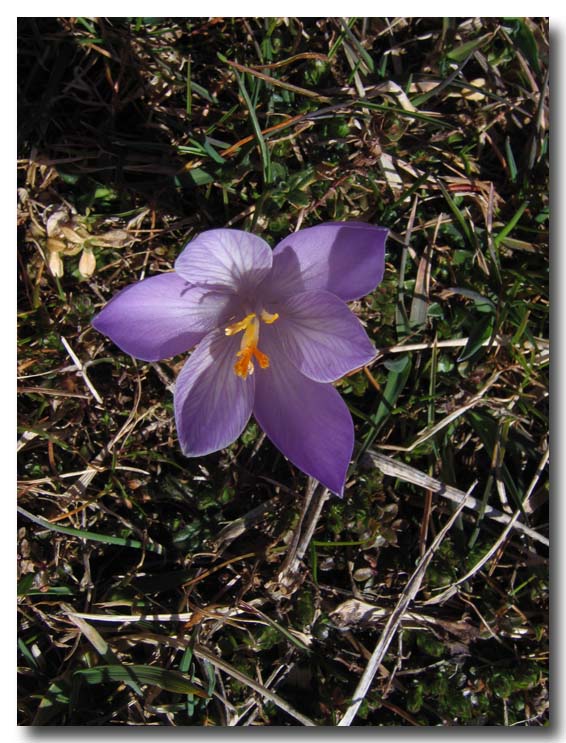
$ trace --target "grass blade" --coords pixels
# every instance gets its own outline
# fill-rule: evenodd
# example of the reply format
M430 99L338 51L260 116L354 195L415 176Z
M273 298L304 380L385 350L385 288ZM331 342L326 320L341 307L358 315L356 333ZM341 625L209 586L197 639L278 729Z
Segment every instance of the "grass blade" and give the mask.
M77 537L82 539L138 549L144 549L161 554L164 550L163 546L149 540L146 544L134 539L117 537L97 533L89 531L56 525L41 517L32 514L23 508L18 506L17 508L18 512L36 524L50 531Z
M182 694L193 694L202 698L208 698L208 694L200 687L193 683L181 672L145 665L102 665L91 668L76 671L74 675L89 684L98 684L111 682L126 683L133 680L136 684L147 684L160 687L165 690Z

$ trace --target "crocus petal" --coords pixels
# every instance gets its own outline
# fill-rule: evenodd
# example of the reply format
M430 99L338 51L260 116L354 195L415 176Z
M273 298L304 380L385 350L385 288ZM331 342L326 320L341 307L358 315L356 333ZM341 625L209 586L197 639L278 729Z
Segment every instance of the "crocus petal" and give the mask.
M214 229L201 234L187 245L175 263L175 270L192 284L229 288L241 294L254 289L268 274L272 265L272 251L268 244L258 236L240 230L224 229Z
M315 382L302 375L290 361L278 350L275 334L265 332L262 337L262 349L270 358L270 368L257 370L254 414L259 424L276 447L294 464L305 473L315 478L331 491L342 497L348 465L353 451L354 431L351 416L339 394L331 385Z
M359 298L373 291L382 279L384 270L385 241L388 233L387 229L363 223L351 222L334 222L303 229L290 235L280 242L273 251L273 271L266 285L266 293L275 298L279 296L289 296L303 291L322 290L328 291L347 301Z
M111 338L116 345L128 354L145 361L156 361L185 352L201 340L206 334L234 311L235 297L229 294L196 287L190 287L184 279L173 272L152 277L126 287L93 319L92 324L97 330Z
M360 322L343 301L329 292L304 292L289 298L278 309L280 318L273 324L273 331L276 336L282 353L286 355L301 372L315 381L322 382L334 381L347 373L368 363L375 355L376 351Z
M192 457L208 454L228 446L240 435L251 415L254 393L254 374L244 380L233 372L240 343L240 337L227 337L220 328L208 334L197 347L183 368L176 381L174 398L175 418L181 449L186 456Z

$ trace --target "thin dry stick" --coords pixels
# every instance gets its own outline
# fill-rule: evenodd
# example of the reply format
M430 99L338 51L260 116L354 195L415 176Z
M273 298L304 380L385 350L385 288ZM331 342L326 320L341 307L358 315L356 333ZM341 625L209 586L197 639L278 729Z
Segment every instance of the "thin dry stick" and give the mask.
M543 455L535 473L528 488L522 503L525 512L532 513L533 510L529 502L542 473L548 462L550 452L548 448L547 448Z
M91 621L97 621L109 623L129 623L148 622L152 621L159 622L189 622L194 616L194 612L187 612L160 614L101 614L78 612L69 612L70 618L75 617Z
M238 714L230 724L230 726L237 726L241 724L245 717L248 717L243 726L249 726L253 721L259 712L258 707L258 700L255 694L243 705ZM287 663L285 662L281 665L277 665L275 669L268 678L265 683L266 688L275 689L284 679L296 663Z
M176 622L185 623L194 620L196 615L204 615L208 618L221 620L225 621L232 617L238 616L246 611L239 607L219 606L213 611L206 611L202 609L195 611L172 613L154 613L124 614L100 614L69 611L67 614L91 621L97 621L109 623L167 622ZM257 600L251 600L250 605L254 606ZM253 622L258 622L254 618Z
M301 562L311 540L323 507L329 496L329 491L312 478L309 478L309 484L305 498L305 503L301 517L296 529L292 546L289 550L278 575L279 588L283 588L283 593L287 596L291 595L298 586L297 577L300 571Z
M47 395L58 397L65 397L79 399L90 399L89 395L70 392L70 391L54 389L40 386L17 386L17 394L31 394L33 393Z
M329 496L329 490L325 488L318 491L315 496L311 514L302 534L296 551L295 560L298 561L302 560L314 533L315 529L323 507Z
M277 494L242 516L226 525L217 535L212 541L212 547L217 555L237 538L259 522L266 518L274 509L281 500L281 496Z
M282 564L280 574L285 572L293 561L295 556L301 533L301 530L317 486L317 481L309 476L301 514L293 535L293 539L286 556Z
M386 355L425 350L431 350L435 344L437 348L458 348L466 346L469 341L469 337L463 337L461 338L447 339L434 342L428 342L409 344L401 344L380 349L376 357L369 362L368 367L379 361ZM536 337L535 344L528 340L519 347L526 351L535 350L540 347L541 352L546 352L548 348L548 340ZM483 342L481 346L506 346L510 345L510 339L502 336L496 336L494 340L489 339Z
M365 456L379 469L385 474L411 483L425 489L429 489L446 499L459 503L465 492L443 483L408 465L399 462L389 457L369 449ZM515 521L514 528L524 534L548 547L550 540L519 521ZM499 511L491 506L485 506L484 516L499 523L508 524L512 517ZM465 507L478 512L482 506L481 502L471 496L466 496Z
M429 599L423 602L423 605L431 605L443 602L458 592L457 586L467 581L485 565L497 551L503 543L512 529L521 514L521 510L517 510L513 515L506 527L487 553L478 561L471 570L459 579L450 584L448 588L440 594Z
M141 384L138 374L136 398L127 420L110 442L104 446L89 464L87 468L81 476L63 495L68 498L82 497L93 479L98 472L104 460L113 450L118 441L127 433L130 426L135 417L141 394Z
M21 436L18 440L17 445L17 453L28 443L32 440L37 437L38 433L31 431L24 431Z
M478 572L492 557L499 549L522 513L522 509L517 509L512 516L506 527L499 537L489 550L474 566L471 570L444 590L442 593L423 602L423 605L428 605L440 603L446 600L457 593L457 586L465 582ZM548 461L549 455L549 451L547 448L539 464L522 502L523 509L525 507Z
M355 717L359 708L369 689L375 675L400 624L404 614L419 590L427 568L432 558L446 535L466 505L466 500L476 483L473 484L468 493L463 493L458 507L447 523L434 540L410 578L395 608L391 614L354 693L352 702L337 726L349 726Z
M65 337L61 336L61 341L75 365L79 373L82 377L86 385L93 396L99 404L103 404L103 401L99 394L92 384L86 373L85 368L72 349Z
M226 63L232 67L240 71L259 78L271 84L291 91L307 97L310 97L322 102L329 102L331 99L316 92L292 84L260 72L256 69L243 65L231 60L226 60Z
M327 55L314 52L302 52L282 60L267 64L258 64L250 66L254 69L262 70L265 69L277 69L302 59L315 59L327 63L329 60Z
M219 658L201 645L194 645L194 652L195 655L212 663L215 667L253 689L264 697L296 719L302 724L306 726L317 726L312 720L296 710L287 702L274 692L268 689L232 666Z
M487 392L495 383L499 377L505 370L500 370L495 372L481 390L477 393L466 403L448 415L436 424L422 431L415 441L407 447L403 447L391 445L382 445L382 448L395 451L410 452L418 446L426 441L466 412L480 403Z

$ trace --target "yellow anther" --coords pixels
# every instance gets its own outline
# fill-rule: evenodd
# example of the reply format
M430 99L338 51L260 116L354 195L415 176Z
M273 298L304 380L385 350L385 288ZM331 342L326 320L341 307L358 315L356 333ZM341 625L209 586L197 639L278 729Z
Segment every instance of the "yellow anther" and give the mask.
M255 313L251 313L241 320L231 324L225 328L225 334L231 336L243 331L243 335L240 345L240 349L236 354L237 360L234 366L234 371L236 375L244 379L249 375L254 373L254 364L252 359L255 358L261 369L267 369L270 364L269 357L264 353L258 349L260 322ZM277 320L279 316L277 313L272 314L262 310L260 314L261 320L267 324L271 324Z
M279 317L278 313L275 313L271 314L264 310L262 310L261 315L261 320L267 324L271 324L276 321Z
M228 336L234 335L242 331L246 330L255 317L255 313L251 313L242 320L234 323L230 325L225 328L225 334Z

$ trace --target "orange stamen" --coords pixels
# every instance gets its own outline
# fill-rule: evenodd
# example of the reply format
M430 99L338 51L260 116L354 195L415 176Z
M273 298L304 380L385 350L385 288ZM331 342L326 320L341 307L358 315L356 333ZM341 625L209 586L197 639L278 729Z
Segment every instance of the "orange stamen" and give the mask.
M236 355L238 359L234 366L234 371L236 375L244 379L249 375L254 373L254 364L252 359L255 359L261 369L265 369L269 367L270 363L269 357L264 353L258 349L260 322L255 313L251 313L241 320L233 323L225 328L225 334L231 336L243 331L243 334L239 350ZM272 314L263 310L260 315L261 320L267 324L271 324L277 320L279 316L277 313Z
M269 357L258 349L254 347L253 351L253 355L259 363L260 368L264 369L269 367L270 363Z
M253 374L254 370L254 366L251 360L253 353L253 348L250 347L242 350L237 353L238 360L234 366L234 373L243 379L247 378L248 374Z

